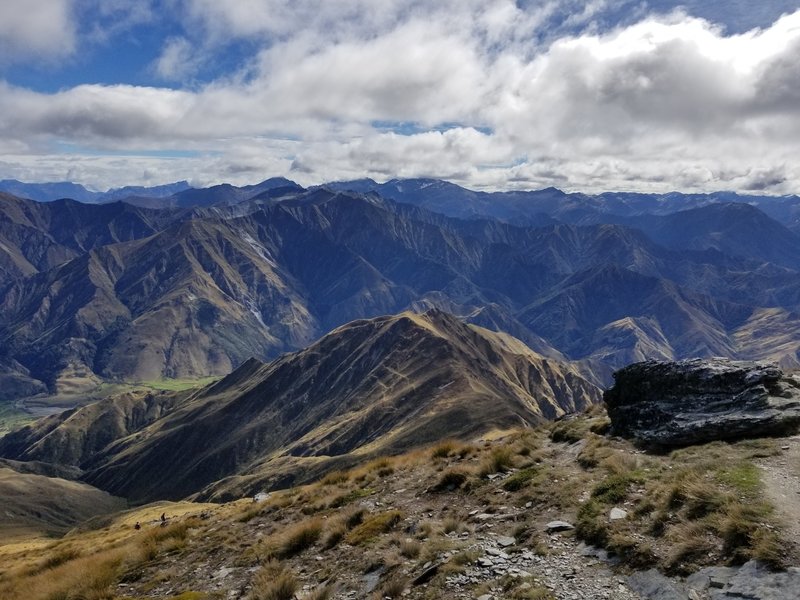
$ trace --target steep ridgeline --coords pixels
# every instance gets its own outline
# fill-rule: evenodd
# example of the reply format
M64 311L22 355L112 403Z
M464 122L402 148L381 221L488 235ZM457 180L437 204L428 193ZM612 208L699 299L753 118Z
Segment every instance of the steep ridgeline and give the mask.
M421 178L417 179L393 179L381 184L369 179L326 183L323 187L340 192L377 193L387 199L424 208L431 211L460 218L493 218L508 222L540 225L555 222L583 225L606 223L615 223L650 215L658 217L705 207L729 204L755 207L784 226L796 231L800 226L800 197L796 195L786 196L742 195L731 192L721 192L705 194L685 194L677 192L658 194L611 192L594 195L579 193L567 193L555 188L532 190L486 192L470 190L447 181ZM703 227L702 218L699 214L695 226Z
M16 390L79 390L103 380L142 380L227 373L251 356L263 360L303 347L345 322L412 309L441 308L473 323L511 333L545 356L580 361L586 376L608 384L612 370L638 360L712 356L775 361L785 368L799 367L800 332L800 243L790 231L752 207L722 204L620 224L517 226L490 220L462 220L388 201L375 194L338 193L327 189L304 191L287 184L261 191L244 203L189 209L147 210L120 203L95 208L69 203L70 227L55 227L60 220L38 216L42 205L24 201L7 202L2 220L17 237L4 237L6 273L15 272L0 289L0 374ZM20 230L41 241L25 245Z
M306 349L265 365L253 359L219 382L195 394L171 395L165 400L133 403L129 399L121 410L117 401L104 401L64 415L49 418L0 439L0 456L78 466L86 471L83 478L92 485L137 502L198 494L214 498L238 496L262 489L306 481L330 469L345 466L368 457L397 452L448 437L470 437L488 431L535 423L586 407L600 399L600 390L577 374L572 366L540 357L515 338L468 325L446 313L434 310L421 315L412 313L352 322L339 328ZM137 426L131 426L133 412L139 412ZM165 411L159 418L147 418L157 410Z

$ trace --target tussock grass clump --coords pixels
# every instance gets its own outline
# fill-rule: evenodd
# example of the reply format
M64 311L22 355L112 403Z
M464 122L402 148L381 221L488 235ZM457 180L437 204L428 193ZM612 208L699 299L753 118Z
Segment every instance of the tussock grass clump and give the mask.
M591 500L581 505L578 511L575 526L575 530L578 537L592 544L602 547L607 545L609 538L609 530L607 521L605 518L605 507L600 504L597 500Z
M590 426L586 419L572 418L556 422L552 427L550 431L550 438L553 442L562 443L574 443L582 440L588 435Z
M321 481L321 485L326 486L330 486L342 484L347 482L350 478L350 473L345 471L334 471L327 474Z
M291 572L287 571L284 567L275 561L270 561L262 566L255 575L252 582L253 587L247 600L293 600L299 587L298 582Z
M365 519L363 523L354 528L346 537L346 541L352 545L363 545L369 543L377 537L390 531L402 520L403 516L399 511L388 511L381 513L375 514Z
M646 569L654 566L658 562L658 558L651 544L646 541L624 533L615 533L610 536L606 545L607 549L613 552L624 561L627 565L636 569Z
M366 509L360 508L350 512L345 518L344 523L347 529L352 529L362 524L367 513Z
M416 540L408 538L401 541L399 547L399 551L402 556L409 559L416 559L420 554L423 546Z
M431 452L431 457L435 459L443 459L448 457L456 450L457 444L454 440L444 440L435 446Z
M245 508L241 512L237 519L240 523L247 523L258 516L262 514L264 508L257 503L245 505Z
M503 482L503 487L506 491L515 492L527 487L532 480L539 474L540 469L536 467L529 467L519 471Z
M461 488L466 482L468 478L468 474L464 471L459 469L451 469L444 472L437 483L430 489L431 492L440 493L438 492L454 491Z
M479 472L480 476L484 477L491 474L504 472L514 467L514 456L510 448L506 446L501 446L493 449L490 454L481 464Z
M670 532L671 548L664 561L664 565L667 572L675 574L688 574L697 570L698 564L707 558L711 554L719 554L719 545L714 538L702 524L692 523L678 525Z
M335 498L329 503L329 508L340 508L357 500L362 499L371 495L375 492L369 488L363 488L361 489L356 489Z
M612 504L620 502L624 500L628 494L628 491L631 485L635 480L634 476L630 473L619 473L621 474L610 475L596 485L591 494L593 498L602 503Z
M339 525L328 530L322 542L322 550L328 550L337 546L345 537L347 530L343 525Z
M450 561L450 562L456 565L462 566L466 566L475 563L480 556L479 552L475 550L465 550L454 554Z
M282 534L274 551L275 556L282 558L289 558L297 555L314 545L319 539L323 530L322 523L319 519L313 519L308 521L302 522L292 527Z
M384 583L380 590L381 598L392 598L392 599L401 597L408 586L408 579L399 575L390 578L387 582Z
M185 540L188 535L189 529L197 525L198 521L194 519L188 519L172 523L164 527L156 527L147 531L146 536L151 538L157 542L160 542L168 539Z
M672 509L682 509L686 518L690 520L696 520L718 511L731 499L728 494L721 491L711 483L696 476L689 476L674 484L670 489L666 499L666 507Z
M454 533L460 533L467 530L467 525L461 518L457 517L448 517L443 521L442 526L443 531L445 534Z
M46 570L53 569L78 558L81 556L81 552L75 548L69 547L64 547L51 554L46 558L29 573L34 574Z
M126 560L139 560L139 557L128 557L135 548L129 547L122 547L99 552L94 554L78 557L31 576L13 579L7 583L0 583L0 596L5 600L101 600L114 597L110 587L117 582L125 566Z

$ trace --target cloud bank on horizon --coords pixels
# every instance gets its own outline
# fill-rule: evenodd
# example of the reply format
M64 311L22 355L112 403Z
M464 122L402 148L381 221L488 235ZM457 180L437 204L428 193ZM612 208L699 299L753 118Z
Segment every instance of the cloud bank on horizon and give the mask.
M220 182L247 183L280 174L306 184L353 178L438 177L477 189L560 187L567 190L701 191L726 190L779 194L800 192L800 2L765 1L754 7L749 2L602 0L437 0L5 0L0 6L0 178L40 181L70 180L101 189L124 185L153 185L186 178L198 186Z

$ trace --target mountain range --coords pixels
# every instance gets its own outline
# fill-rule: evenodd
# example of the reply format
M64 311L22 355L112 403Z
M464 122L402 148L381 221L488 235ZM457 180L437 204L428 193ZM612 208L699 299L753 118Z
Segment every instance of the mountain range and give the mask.
M671 213L652 198L608 196L590 198L549 190L528 193L527 205L537 205L540 223L475 216L466 219L447 215L446 192L457 194L447 202L459 207L459 187L441 182L390 182L376 191L344 183L306 190L287 180L269 180L248 190L231 186L191 191L192 201L169 200L167 208L150 208L123 202L89 205L70 200L41 203L0 195L0 374L6 399L39 392L79 391L102 382L225 375L251 357L264 361L303 348L345 322L405 311L439 308L481 326L510 333L544 356L575 362L586 377L598 384L608 383L612 370L637 359L700 356L770 359L792 369L800 363L795 332L800 324L800 236L750 202L713 202L693 196L677 197ZM658 208L651 213L635 213L631 206Z

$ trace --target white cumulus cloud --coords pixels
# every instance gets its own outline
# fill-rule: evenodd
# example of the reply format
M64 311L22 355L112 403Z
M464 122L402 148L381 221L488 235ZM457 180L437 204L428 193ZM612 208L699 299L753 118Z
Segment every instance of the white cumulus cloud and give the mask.
M3 0L0 4L0 63L15 63L33 59L43 59L54 60L66 58L74 52L76 41L76 30L73 11L73 0Z
M163 78L176 81L191 77L196 65L232 39L246 39L256 50L239 69L199 88L177 90L155 87L82 85L52 95L0 84L0 158L7 173L24 172L49 147L48 172L77 156L57 149L79 147L98 151L131 152L131 168L112 178L108 161L90 160L82 173L99 186L140 182L143 174L164 174L167 181L200 174L208 180L244 183L280 173L306 183L353 177L435 176L480 188L539 187L554 185L570 190L599 191L614 189L650 191L735 189L775 193L800 192L800 162L795 154L800 121L800 11L785 15L767 27L731 34L722 26L678 11L641 17L608 30L595 22L614 2L540 2L529 8L509 0L444 0L434 3L411 0L300 0L176 1L196 34L168 38L154 67ZM159 170L157 157L140 154L172 150L190 153ZM571 18L562 18L564 5L577 9ZM19 148L29 148L29 160Z

